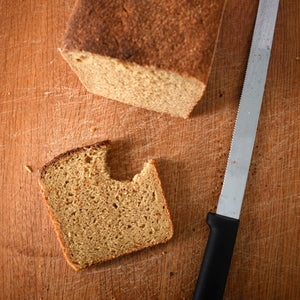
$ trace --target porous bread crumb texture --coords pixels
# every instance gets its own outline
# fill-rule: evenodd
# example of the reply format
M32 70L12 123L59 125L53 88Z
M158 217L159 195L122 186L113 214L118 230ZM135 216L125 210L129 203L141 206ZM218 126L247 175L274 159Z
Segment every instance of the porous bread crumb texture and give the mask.
M110 178L106 163L106 154L109 143L106 142L76 149L61 155L46 165L41 171L40 182L42 192L65 256L70 265L76 270L154 245L168 241L173 236L173 227L154 161L146 163L141 173L135 175L132 181L120 181Z
M203 94L208 80L226 0L197 1L183 0L176 0L162 1L158 0L140 1L117 0L113 1L77 0L72 14L69 20L60 52L90 92L136 106L181 117L187 118L192 110Z
M132 105L159 112L168 113L174 116L187 118L195 105L201 97L205 89L205 84L192 77L186 77L174 72L158 69L154 67L149 67L141 66L135 63L130 63L113 58L103 56L84 51L69 51L61 53L70 65L88 91L92 93Z

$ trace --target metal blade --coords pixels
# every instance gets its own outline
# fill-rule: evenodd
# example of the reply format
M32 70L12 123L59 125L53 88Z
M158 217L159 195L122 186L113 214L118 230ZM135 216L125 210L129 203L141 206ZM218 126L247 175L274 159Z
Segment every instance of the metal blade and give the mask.
M217 214L223 215L232 218L239 219L252 154L260 111L261 107L265 84L271 49L278 8L279 0L260 0L255 26L247 68L246 74L232 140L224 181L217 208Z

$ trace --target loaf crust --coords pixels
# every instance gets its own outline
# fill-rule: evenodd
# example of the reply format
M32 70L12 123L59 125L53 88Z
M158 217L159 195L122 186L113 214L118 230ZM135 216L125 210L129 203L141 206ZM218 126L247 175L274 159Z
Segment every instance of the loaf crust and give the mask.
M166 1L156 0L147 1L123 0L107 1L77 0L71 17L67 26L67 30L63 40L62 51L75 50L90 52L145 66L153 66L159 69L172 71L188 77L194 77L206 84L208 79L225 4L225 0L170 0Z

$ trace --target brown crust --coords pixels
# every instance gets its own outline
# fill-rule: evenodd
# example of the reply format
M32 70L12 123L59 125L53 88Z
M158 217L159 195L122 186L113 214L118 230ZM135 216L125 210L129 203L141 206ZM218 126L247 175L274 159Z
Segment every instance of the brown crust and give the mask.
M160 69L176 72L185 76L192 76L206 84L208 79L222 16L226 0L214 0L210 1L202 0L195 1L187 0L175 0L165 1L155 0L147 1L119 0L113 1L77 0L75 7L69 21L63 43L62 51L72 50L87 51L111 57L145 66L154 66Z
M60 158L68 156L73 153L84 151L85 149L102 147L103 146L108 147L112 144L110 140L104 140L106 141L99 142L89 145L72 149L65 152L55 157L49 162L42 167L40 171L39 183L41 190L42 196L47 209L49 215L51 219L53 228L56 233L57 237L62 249L64 257L70 266L76 271L83 269L87 267L111 260L115 258L130 254L146 248L151 247L158 245L157 243L153 243L149 245L136 248L130 251L102 260L96 261L91 264L87 265L83 267L79 267L75 262L73 262L66 248L59 230L56 225L56 221L49 208L46 193L44 189L43 182L43 174L46 169L51 165L58 161ZM148 163L152 165L155 169L159 184L163 197L163 204L167 213L170 225L171 225L171 235L164 241L159 244L165 243L171 239L174 233L173 222L172 224L170 213L168 207L163 189L161 183L156 163L154 160L150 160Z

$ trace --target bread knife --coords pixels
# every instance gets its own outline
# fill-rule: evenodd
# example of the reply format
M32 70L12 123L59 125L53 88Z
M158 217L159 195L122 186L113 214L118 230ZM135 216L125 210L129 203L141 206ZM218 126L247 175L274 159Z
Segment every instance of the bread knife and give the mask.
M210 231L193 299L209 300L222 299L224 292L234 247L239 224L239 218L249 170L253 148L265 85L271 49L277 14L279 2L279 0L260 0L259 4L247 67L244 83L237 115L234 131L222 188L217 207L216 213L208 213L206 221L210 228Z

